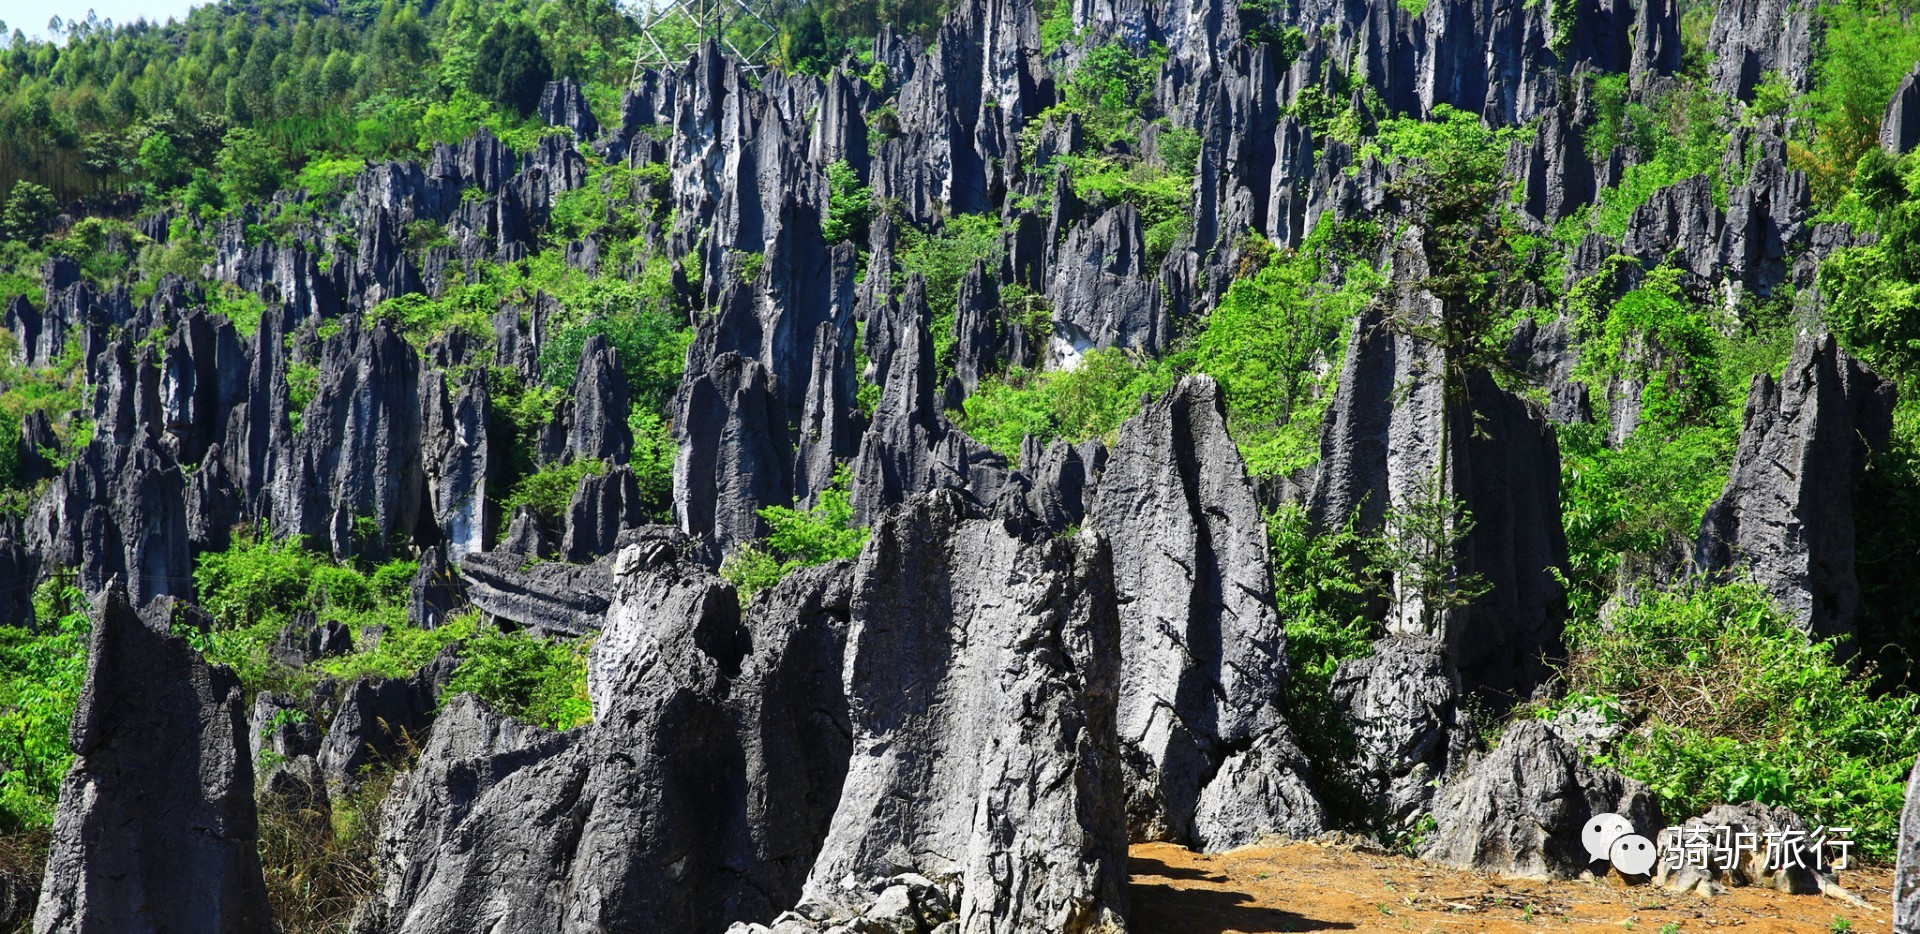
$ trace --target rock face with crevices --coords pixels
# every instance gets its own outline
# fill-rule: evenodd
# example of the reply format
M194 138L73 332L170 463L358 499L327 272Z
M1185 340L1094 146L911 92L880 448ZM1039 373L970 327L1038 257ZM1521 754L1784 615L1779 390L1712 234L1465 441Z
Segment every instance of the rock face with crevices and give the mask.
M1237 449L1226 431L1224 400L1219 386L1208 377L1189 377L1121 427L1086 521L1113 543L1115 584L1120 595L1122 684L1118 721L1124 755L1130 827L1135 838L1173 840L1213 850L1244 845L1269 832L1308 836L1325 829L1325 816L1304 775L1304 758L1293 745L1277 703L1287 677L1284 631L1274 608L1264 521Z
M1588 855L1581 841L1581 829L1595 814L1610 813L1625 817L1640 835L1650 837L1658 827L1656 799L1646 787L1611 770L1586 764L1579 750L1543 721L1522 719L1507 729L1496 748L1467 764L1440 792L1432 810L1436 826L1420 846L1419 857L1442 865L1533 878L1572 878L1588 867Z
M98 608L90 642L87 681L74 715L70 743L76 758L62 785L45 879L33 924L35 934L149 931L197 931L250 934L270 929L266 891L256 848L257 823L245 712L238 682L227 669L208 665L185 641L148 630L130 605L123 587L116 580Z
M846 702L839 669L847 627L849 568L838 564L795 574L743 616L732 588L656 543L629 546L616 562L619 587L606 636L594 649L595 723L559 734L501 718L470 697L453 700L412 772L400 780L387 805L379 854L383 885L355 919L357 932L414 932L631 930L722 931L733 921L767 921L797 899L833 807L847 763Z
M1108 548L1099 535L1026 541L995 520L967 518L966 502L956 493L940 492L912 500L878 520L856 570L845 674L854 745L843 792L798 913L825 928L866 910L889 878L908 872L958 887L958 930L977 932L1060 931L1085 934L1123 929L1126 841L1114 720L1119 682L1118 624Z
M1889 443L1896 389L1839 348L1831 335L1800 336L1781 381L1767 374L1756 375L1748 396L1743 428L1726 489L1703 517L1695 550L1695 563L1706 573L1750 574L1800 626L1818 639L1854 633L1859 609L1859 585L1854 570L1855 488L1866 470L1868 455Z
M1917 760L1908 784L1899 832L1896 871L1893 894L1894 908L1892 923L1896 934L1915 934L1920 931L1920 760Z

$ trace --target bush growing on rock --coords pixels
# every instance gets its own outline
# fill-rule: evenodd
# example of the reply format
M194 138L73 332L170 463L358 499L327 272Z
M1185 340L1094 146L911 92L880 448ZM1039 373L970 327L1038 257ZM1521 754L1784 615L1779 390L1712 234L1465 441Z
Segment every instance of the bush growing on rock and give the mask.
M1566 699L1541 709L1542 716L1573 708L1596 710L1626 731L1598 760L1646 783L1659 794L1667 819L1676 823L1717 803L1753 801L1786 806L1829 827L1850 827L1865 857L1890 858L1906 774L1920 750L1920 698L1902 694L1881 695L1834 656L1834 643L1813 642L1754 585L1728 584L1679 593L1652 591L1612 612L1604 622L1588 621L1570 627Z

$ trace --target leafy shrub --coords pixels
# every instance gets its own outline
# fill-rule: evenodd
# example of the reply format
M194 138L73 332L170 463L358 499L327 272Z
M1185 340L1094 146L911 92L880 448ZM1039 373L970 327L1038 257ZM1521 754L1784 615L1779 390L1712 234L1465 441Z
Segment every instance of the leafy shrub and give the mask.
M85 677L91 627L83 594L77 589L49 581L35 597L42 629L38 632L15 626L0 627L0 758L7 766L0 774L0 831L11 833L48 827L52 821L59 789L72 758L68 745L69 727Z
M1575 330L1584 342L1576 377L1584 380L1604 399L1608 383L1615 378L1643 384L1640 400L1643 421L1672 426L1698 422L1725 402L1720 381L1720 365L1724 344L1716 311L1693 303L1681 289L1682 269L1664 266L1647 275L1642 285L1603 307L1592 301L1579 301Z
M956 340L954 329L959 283L977 261L986 261L990 267L998 262L1002 252L1001 227L997 218L988 214L962 214L948 217L939 233L927 234L908 224L901 224L901 246L895 251L894 289L902 290L911 276L917 274L925 278L926 298L932 315L931 332L935 348L936 364L942 372L950 372L952 350Z
M1819 824L1850 827L1863 855L1876 859L1890 858L1906 773L1920 749L1920 701L1908 694L1877 696L1835 656L1832 642L1811 642L1757 586L1731 584L1678 593L1655 592L1612 613L1606 621L1585 620L1569 627L1568 698L1541 712L1548 716L1570 705L1596 706L1632 720L1634 727L1603 760L1658 791L1667 817L1676 822L1717 803L1756 800L1769 805L1787 805Z
M1160 68L1168 56L1166 47L1155 42L1141 55L1117 41L1088 50L1064 83L1061 103L1054 106L1079 115L1091 145L1097 150L1132 136L1136 123L1148 116L1145 112Z
M1336 288L1324 284L1322 255L1334 237L1331 228L1315 233L1302 251L1264 265L1256 274L1235 279L1194 342L1194 368L1215 377L1227 395L1230 427L1254 474L1285 474L1318 460L1319 421L1336 376L1348 321L1370 300L1382 281L1369 265L1354 264L1347 282Z
M860 183L857 173L845 159L832 162L826 169L830 188L828 216L822 221L822 236L830 244L850 239L857 243L865 242L873 197L869 187Z
M593 716L586 686L586 665L589 640L555 640L524 632L505 633L477 628L463 639L462 659L445 692L446 697L468 692L476 694L497 712L552 729L566 730L590 721Z
M1806 101L1816 131L1811 145L1797 144L1793 147L1794 165L1807 170L1816 204L1830 205L1845 193L1861 156L1877 148L1880 120L1897 84L1920 57L1920 33L1910 25L1911 10L1902 5L1832 2L1819 5L1823 36L1815 62L1813 88Z
M598 476L605 473L608 465L602 460L583 458L566 463L549 464L521 479L501 503L502 531L521 506L528 506L549 525L562 518L582 479L588 476Z
M769 524L771 530L763 546L748 546L730 557L721 570L722 576L736 585L743 603L759 592L773 586L794 570L831 561L856 558L867 540L869 529L854 524L849 492L850 476L844 465L837 470L829 487L819 495L817 504L808 510L776 506L760 509L759 516Z
M1088 351L1072 370L1035 372L1014 368L998 378L984 382L967 399L955 422L976 440L1017 462L1024 437L1031 435L1044 441L1062 437L1074 443L1097 437L1111 439L1125 420L1137 412L1142 395L1157 395L1172 387L1178 376L1171 362L1139 360L1120 348Z
M274 541L252 536L242 536L226 551L203 554L193 573L199 605L225 624L238 628L248 628L262 622L281 624L316 591L315 575L323 559L292 541ZM318 593L325 594L329 586L321 582Z

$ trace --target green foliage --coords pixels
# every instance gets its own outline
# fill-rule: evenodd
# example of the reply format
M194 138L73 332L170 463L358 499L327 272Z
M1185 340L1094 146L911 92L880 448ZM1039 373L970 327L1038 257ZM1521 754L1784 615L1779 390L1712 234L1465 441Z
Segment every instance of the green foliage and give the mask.
M552 66L542 49L539 36L525 22L503 20L496 21L482 40L476 56L481 66L474 69L469 77L468 90L522 116L530 114L536 106L545 84L552 75Z
M1920 160L1910 155L1896 162L1872 154L1861 160L1855 178L1853 197L1878 237L1866 245L1845 248L1828 257L1820 266L1819 284L1826 303L1825 321L1852 351L1861 355L1883 373L1898 374L1910 389L1912 373L1920 372Z
M182 628L181 633L212 661L234 668L248 693L268 688L289 689L323 676L341 679L410 677L455 642L461 643L461 659L445 695L474 692L499 712L552 728L569 729L592 717L584 686L588 640L550 640L525 632L503 633L482 625L477 611L457 615L435 630L417 629L407 623L408 588L418 566L412 561L394 561L367 569L337 562L288 542L242 537L229 550L205 555L195 575L199 602L223 623L210 634ZM310 611L319 619L344 622L357 631L370 624L383 630L371 649L365 632L356 632L361 649L350 654L323 659L298 672L285 668L268 653L279 633L292 617Z
M240 334L250 337L256 334L266 310L265 303L258 295L227 283L221 283L208 298L208 310L229 320Z
M1569 597L1574 617L1593 618L1615 589L1623 568L1630 575L1647 573L1662 555L1689 549L1706 509L1722 490L1737 434L1721 424L1663 430L1643 428L1614 449L1604 446L1605 423L1562 427L1561 510L1570 553Z
M1123 159L1099 155L1055 157L1053 167L1069 172L1075 194L1097 210L1121 202L1133 204L1141 215L1149 266L1155 266L1192 228L1190 209L1193 161L1197 155L1183 163L1173 161L1182 158L1185 139L1171 131L1174 152L1165 166L1134 159ZM1179 169L1168 168L1175 165L1185 165Z
M1410 17L1417 18L1423 16L1430 0L1395 0L1398 7Z
M6 199L4 211L0 211L0 233L9 239L35 241L44 232L56 209L51 192L43 186L24 180L16 183Z
M908 223L900 225L900 245L895 251L894 288L902 291L913 274L924 277L927 302L932 314L931 332L935 348L936 364L942 372L951 372L951 355L955 340L954 327L959 283L976 262L985 261L991 266L998 263L1003 249L1000 223L994 216L986 214L962 214L948 217L938 233L926 233Z
M1079 115L1090 146L1097 150L1134 136L1137 124L1149 116L1146 112L1160 67L1168 57L1167 48L1155 42L1141 55L1116 41L1087 51L1061 88L1062 102L1041 115L1041 122L1050 115L1064 111Z
M1720 119L1728 104L1705 86L1683 85L1667 91L1649 103L1632 102L1619 79L1602 79L1596 90L1602 116L1601 127L1589 132L1588 152L1602 159L1617 145L1627 147L1638 159L1627 167L1618 183L1600 192L1590 215L1582 225L1617 239L1623 236L1633 212L1650 198L1655 191L1695 175L1706 175L1712 180L1716 202L1724 202L1727 180L1721 176L1728 138Z
M771 528L763 546L747 546L728 558L721 571L723 577L734 583L744 604L755 594L771 587L796 569L836 561L856 558L866 542L869 530L854 523L849 491L850 476L844 465L837 470L828 488L820 493L817 503L809 510L770 505L757 513Z
M1643 420L1662 426L1696 424L1724 403L1719 369L1724 345L1720 317L1713 309L1693 303L1681 289L1683 270L1665 265L1647 275L1642 285L1607 305L1577 298L1575 331L1584 342L1576 374L1603 397L1611 380L1622 380L1643 385L1639 401Z
M248 628L263 622L285 624L290 608L303 604L315 587L314 575L322 559L291 541L274 542L256 537L244 537L226 551L203 554L193 573L200 606L217 618L237 628ZM324 584L318 594L326 593Z
M826 170L830 188L829 211L821 226L823 238L831 244L850 239L857 243L865 242L873 200L871 189L859 181L858 173L843 159L831 163Z
M474 626L472 632L462 638L462 660L444 693L447 698L461 693L475 693L497 712L551 729L564 730L583 725L593 718L587 691L586 664L590 640L549 640L525 632L503 633Z
M91 626L82 592L51 579L34 597L41 628L38 632L19 626L0 627L0 760L8 765L0 774L0 831L11 833L50 827L60 787L72 758L68 745L69 726L85 679Z
M1602 762L1646 783L1659 793L1667 818L1676 822L1716 803L1755 800L1767 805L1787 805L1818 824L1850 827L1863 856L1890 859L1907 770L1920 750L1920 701L1905 693L1877 696L1835 656L1833 643L1810 641L1757 586L1736 583L1678 593L1654 591L1612 613L1605 622L1586 621L1570 626L1568 637L1574 659L1567 669L1568 695L1558 706L1585 705L1615 709L1634 719L1635 727Z
M318 394L320 369L310 361L295 360L289 363L285 378L288 386L288 409L293 431L298 434L302 429L304 412Z
M581 480L588 476L601 476L608 468L604 461L585 458L565 463L550 464L522 478L501 503L502 533L514 513L522 506L527 506L550 526L562 518Z
M230 206L250 201L266 200L284 183L283 156L271 148L257 133L245 128L236 128L227 132L215 163L223 196Z
M1394 329L1432 342L1445 350L1445 372L1440 374L1449 400L1462 398L1466 374L1481 369L1498 369L1505 359L1496 317L1485 313L1488 308L1514 308L1526 282L1522 260L1513 247L1518 237L1507 205L1510 181L1504 170L1505 152L1525 132L1512 127L1490 130L1476 116L1443 105L1436 107L1431 122L1397 118L1381 122L1376 141L1366 148L1404 168L1390 190L1411 205L1422 232L1425 275L1409 283L1439 301L1438 315L1429 315L1423 301L1399 304L1387 323Z
M1334 232L1330 225L1316 232L1302 250L1268 262L1257 272L1234 281L1194 342L1194 367L1220 382L1229 404L1229 426L1254 475L1288 474L1317 460L1319 423L1336 376L1347 324L1382 284L1371 265L1354 264L1345 283L1336 288L1325 283L1326 257Z
M1124 421L1138 410L1141 396L1156 396L1172 387L1178 376L1170 362L1139 359L1118 348L1088 351L1075 369L1031 372L1015 368L998 380L986 381L966 401L955 422L972 437L1017 462L1025 435L1043 439L1063 438L1075 443L1097 437L1111 441Z
M1341 662L1371 656L1375 625L1368 610L1380 590L1381 572L1368 561L1371 538L1356 531L1353 518L1342 527L1315 532L1303 508L1287 506L1266 515L1276 606L1285 628L1290 669L1284 699L1288 722L1299 732L1300 744L1324 782L1322 790L1334 812L1357 820L1366 810L1356 789L1351 788L1349 759L1355 748L1354 728L1332 696L1333 678Z
M1860 157L1876 148L1881 118L1896 86L1920 56L1920 33L1910 22L1913 10L1909 3L1873 3L1862 0L1841 0L1819 4L1822 38L1814 65L1813 88L1807 98L1808 111L1816 131L1811 145L1794 147L1794 166L1807 169L1816 204L1830 205L1845 193Z

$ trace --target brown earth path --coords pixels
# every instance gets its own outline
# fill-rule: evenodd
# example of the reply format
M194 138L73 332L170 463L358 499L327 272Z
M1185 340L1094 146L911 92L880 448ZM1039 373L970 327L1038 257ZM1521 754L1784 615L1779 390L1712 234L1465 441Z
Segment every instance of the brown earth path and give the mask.
M1840 873L1840 884L1874 907L1861 908L1828 896L1796 896L1743 887L1710 899L1670 893L1650 886L1627 887L1605 882L1553 882L1512 879L1433 866L1405 857L1312 843L1286 843L1206 856L1164 843L1131 847L1130 928L1134 934L1268 934L1272 932L1411 932L1415 934L1462 932L1635 932L1639 934L1722 931L1824 934L1841 931L1878 934L1889 931L1890 870L1856 869Z

